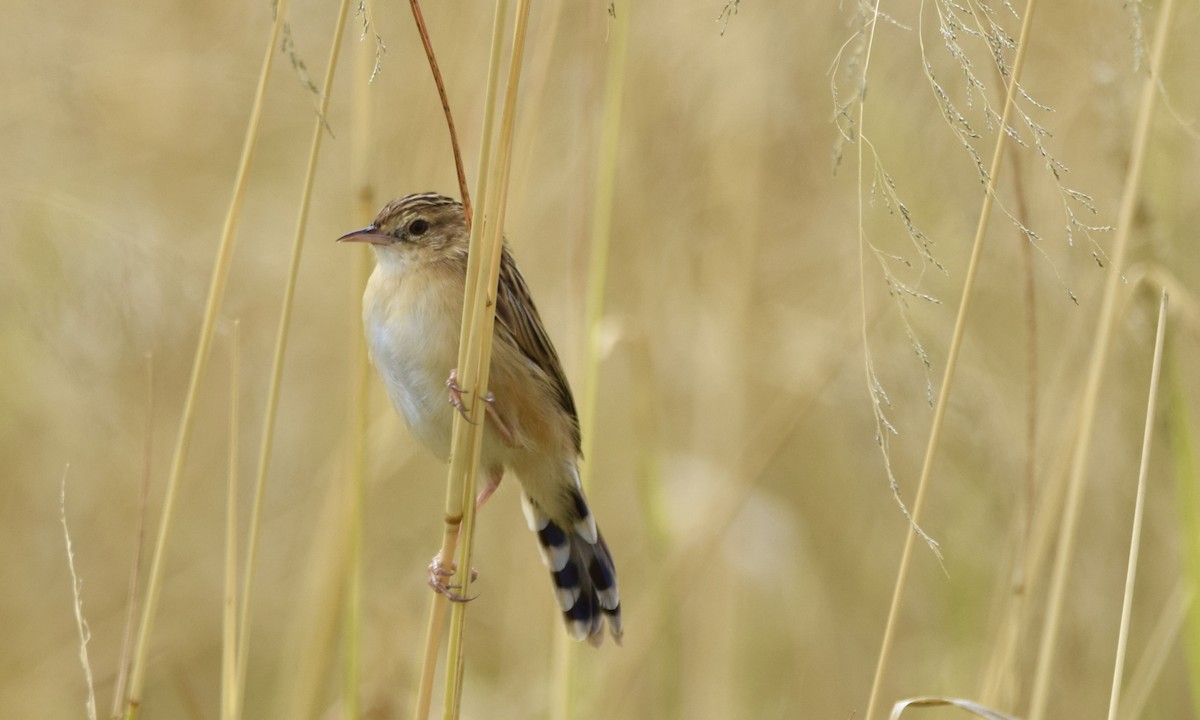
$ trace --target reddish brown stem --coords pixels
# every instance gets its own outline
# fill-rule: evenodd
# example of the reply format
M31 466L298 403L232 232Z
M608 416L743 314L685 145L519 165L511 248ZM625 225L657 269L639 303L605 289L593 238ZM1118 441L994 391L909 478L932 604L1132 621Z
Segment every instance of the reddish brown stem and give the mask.
M419 4L418 0L410 0L410 4L416 25L423 44L438 91L448 126L456 168L460 192L465 214L468 230L472 221L472 211L461 153L456 131L444 84Z

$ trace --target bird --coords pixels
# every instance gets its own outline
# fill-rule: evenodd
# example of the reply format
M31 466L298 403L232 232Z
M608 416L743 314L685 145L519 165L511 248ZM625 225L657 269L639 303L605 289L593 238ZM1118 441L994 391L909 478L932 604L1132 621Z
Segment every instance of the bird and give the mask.
M495 491L507 469L519 479L523 512L552 578L554 593L569 635L597 646L603 642L605 624L618 645L624 635L615 567L610 550L591 513L580 481L581 432L573 396L558 356L506 241L503 243L495 307L495 325L479 465L487 480L476 501L480 508ZM469 232L463 204L451 198L432 192L404 196L385 205L370 225L341 236L338 242L360 242L370 245L377 261L363 294L363 324L370 356L390 399L414 435L439 458L449 459L454 410L465 413L456 371L468 256ZM437 557L431 567L431 586L454 600L461 600L446 583Z

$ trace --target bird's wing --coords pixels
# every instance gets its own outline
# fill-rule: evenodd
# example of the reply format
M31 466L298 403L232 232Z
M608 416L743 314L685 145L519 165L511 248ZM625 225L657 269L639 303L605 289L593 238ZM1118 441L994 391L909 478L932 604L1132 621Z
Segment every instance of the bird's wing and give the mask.
M497 324L496 332L504 337L514 346L544 375L544 379L551 388L560 407L571 421L573 441L577 452L581 450L581 438L577 413L573 397L556 351L544 328L527 286L506 246L502 252L498 283L496 313Z

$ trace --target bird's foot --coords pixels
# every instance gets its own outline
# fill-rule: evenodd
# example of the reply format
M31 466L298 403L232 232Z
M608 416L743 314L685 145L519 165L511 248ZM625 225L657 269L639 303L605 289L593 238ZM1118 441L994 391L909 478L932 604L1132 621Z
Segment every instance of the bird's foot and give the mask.
M448 401L463 417L466 421L471 422L468 412L468 409L462 397L470 392L461 388L458 383L457 373L457 369L452 369L446 382L449 392L449 396ZM490 391L484 398L484 402L488 404L489 408L496 402L493 394Z
M455 562L451 561L448 567L443 564L440 551L434 557L429 566L429 586L436 592L443 595L452 602L467 602L475 598L459 594L457 590L461 585L447 583L447 580L455 574L457 567ZM478 572L472 567L471 572L471 581L477 580Z

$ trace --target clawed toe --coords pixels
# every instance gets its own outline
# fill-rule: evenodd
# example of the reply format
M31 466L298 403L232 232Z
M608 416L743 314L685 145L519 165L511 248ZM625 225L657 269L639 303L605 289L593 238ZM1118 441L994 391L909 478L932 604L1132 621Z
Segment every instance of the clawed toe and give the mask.
M428 585L436 592L443 595L452 602L468 602L476 598L472 596L467 596L457 593L459 585L450 583L446 581L456 573L456 563L452 562L450 569L443 566L439 553L434 557L429 566L429 576ZM471 581L477 580L478 572L472 567L471 572Z

